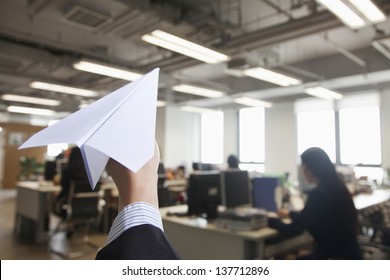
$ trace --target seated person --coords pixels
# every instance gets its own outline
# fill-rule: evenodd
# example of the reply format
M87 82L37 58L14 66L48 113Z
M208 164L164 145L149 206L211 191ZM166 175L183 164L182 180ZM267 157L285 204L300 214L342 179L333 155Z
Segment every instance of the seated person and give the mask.
M238 158L234 155L229 155L227 159L228 169L239 169L239 162Z
M282 234L287 236L298 234L306 230L312 235L315 241L315 248L313 253L302 257L304 259L361 259L362 257L357 239L358 225L357 213L351 196L346 187L337 174L334 166L325 152L319 148L310 148L301 155L303 173L308 183L315 184L315 188L308 192L308 198L303 210L300 212L290 212L291 223L287 224L276 218L269 218L269 226L275 228Z
M56 198L54 202L53 211L57 216L64 217L66 216L66 211L63 206L67 201L68 196L70 190L71 182L75 180L78 181L88 181L88 179L83 160L80 148L78 147L73 147L70 152L69 158L66 166L62 172L61 179L60 184L61 182L61 190L59 194Z

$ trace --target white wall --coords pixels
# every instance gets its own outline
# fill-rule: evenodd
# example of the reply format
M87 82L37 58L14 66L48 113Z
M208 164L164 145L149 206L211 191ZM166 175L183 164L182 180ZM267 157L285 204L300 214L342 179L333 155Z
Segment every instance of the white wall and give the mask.
M192 161L199 161L200 157L200 153L199 149L200 145L200 114L181 111L177 106L167 106L165 109L165 137L164 146L161 147L164 156L162 160L166 168L175 168L180 165L184 165L187 171L192 171Z
M164 161L165 153L165 143L166 139L165 134L166 124L165 126L166 120L166 111L165 107L161 107L157 109L156 118L156 133L155 137L160 149L160 158L162 162Z
M238 114L237 109L228 109L224 110L224 153L223 151L224 159L224 166L226 166L227 157L232 154L238 156Z
M384 90L381 94L381 126L382 146L382 164L384 168L389 169L390 169L390 89L386 89L388 90Z
M265 172L270 173L280 173L289 172L292 180L296 179L297 167L297 157L296 130L296 119L294 113L294 104L291 102L287 103L275 104L273 107L265 110Z

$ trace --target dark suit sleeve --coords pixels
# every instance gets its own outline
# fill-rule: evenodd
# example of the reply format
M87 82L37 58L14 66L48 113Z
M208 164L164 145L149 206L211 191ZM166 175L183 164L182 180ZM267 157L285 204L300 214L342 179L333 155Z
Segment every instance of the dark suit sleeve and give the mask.
M171 246L164 233L158 228L148 224L136 226L129 229L124 232L120 236L104 247L97 253L96 260L161 260L165 259L166 260L179 259L179 256Z

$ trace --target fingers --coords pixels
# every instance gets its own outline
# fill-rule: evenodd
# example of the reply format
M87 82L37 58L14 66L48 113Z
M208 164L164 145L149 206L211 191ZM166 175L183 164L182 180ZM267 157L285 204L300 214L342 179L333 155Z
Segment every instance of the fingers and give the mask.
M140 169L135 173L115 160L114 159L110 159L107 164L107 169L114 181L118 189L119 197L119 210L128 204L139 201L147 202L158 207L157 190L157 178L158 180L157 172L159 161L159 149L157 143L155 143L154 154L152 158Z

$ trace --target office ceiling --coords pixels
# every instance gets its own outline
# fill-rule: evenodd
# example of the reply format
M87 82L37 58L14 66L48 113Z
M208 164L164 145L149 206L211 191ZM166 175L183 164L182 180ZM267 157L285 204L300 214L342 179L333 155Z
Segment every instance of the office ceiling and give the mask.
M72 63L81 57L146 73L156 67L161 67L159 99L175 104L219 108L233 105L232 97L244 95L271 102L289 101L307 96L303 93L304 86L321 84L344 94L357 91L378 90L390 87L390 61L370 45L379 36L390 33L390 20L354 31L344 25L332 14L320 6L313 0L120 0L72 0L0 0L0 95L9 93L62 100L60 107L40 106L35 107L52 109L58 112L73 112L83 103L88 103L127 83L126 81L80 71L73 68ZM231 57L231 61L212 65L151 45L141 40L141 36L156 29L161 29L217 50ZM241 66L243 60L253 66L266 66L300 78L304 83L298 86L282 87L248 77L237 77L226 74L226 70ZM95 99L29 88L30 82L37 80L96 90L100 93ZM183 82L226 91L227 95L216 99L204 98L172 91L170 86ZM390 11L390 2L377 0L377 4L387 15ZM26 105L21 103L0 100L0 113L10 105Z

